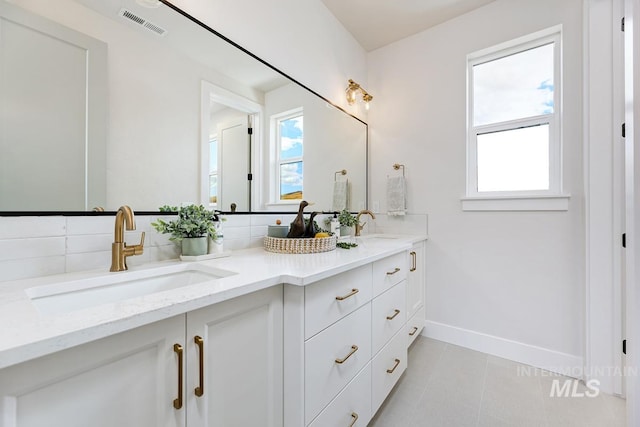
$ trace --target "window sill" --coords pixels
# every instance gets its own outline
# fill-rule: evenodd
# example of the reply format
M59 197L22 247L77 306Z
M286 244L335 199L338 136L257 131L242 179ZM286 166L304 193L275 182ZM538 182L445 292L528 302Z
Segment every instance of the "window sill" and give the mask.
M487 197L467 197L461 198L462 208L463 211L567 211L568 209L570 194L561 194L563 195L543 196L519 196Z

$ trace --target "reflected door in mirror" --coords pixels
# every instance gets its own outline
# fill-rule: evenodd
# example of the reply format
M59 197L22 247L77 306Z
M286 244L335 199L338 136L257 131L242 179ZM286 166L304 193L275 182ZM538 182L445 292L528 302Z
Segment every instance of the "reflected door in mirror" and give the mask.
M4 3L0 3L0 28L2 32L0 39L0 163L0 210L85 210L89 207L103 205L105 200L105 154L104 150L106 109L106 45L99 41Z

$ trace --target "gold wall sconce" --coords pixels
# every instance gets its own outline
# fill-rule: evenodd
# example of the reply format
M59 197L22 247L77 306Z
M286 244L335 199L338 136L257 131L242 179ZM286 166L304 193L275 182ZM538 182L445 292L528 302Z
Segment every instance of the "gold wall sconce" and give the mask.
M349 84L346 90L346 95L348 104L352 105L358 101L358 95L361 94L361 100L365 103L365 107L368 111L369 107L369 104L373 97L357 83L350 79L348 81Z

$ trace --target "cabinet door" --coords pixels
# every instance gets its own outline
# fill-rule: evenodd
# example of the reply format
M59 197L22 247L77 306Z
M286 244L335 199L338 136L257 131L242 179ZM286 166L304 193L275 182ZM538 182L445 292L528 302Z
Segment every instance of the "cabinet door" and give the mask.
M274 427L283 425L283 353L283 286L276 286L191 312L187 314L187 338L188 357L186 389L189 427L202 426L240 427L255 426Z
M178 357L174 350L174 344L184 343L185 316L179 316L69 349L0 370L0 427L38 427L56 425L84 427L89 426L96 427L185 426L185 409L176 410L172 403L178 396Z
M421 243L414 244L412 249L409 253L409 270L407 284L407 318L410 318L415 315L420 308L424 305L425 299L425 280L426 276L425 263L425 255L424 242L419 242Z

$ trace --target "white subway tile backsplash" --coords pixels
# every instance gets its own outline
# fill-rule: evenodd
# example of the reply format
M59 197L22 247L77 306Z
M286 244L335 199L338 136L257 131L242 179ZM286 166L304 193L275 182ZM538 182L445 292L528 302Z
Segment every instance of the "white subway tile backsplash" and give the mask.
M249 243L249 247L253 248L258 247L263 247L264 245L264 237L259 237L261 238L251 238Z
M65 255L65 237L47 237L44 238L10 239L4 240L0 240L0 261L26 259L60 255Z
M66 257L66 272L74 272L98 269L101 269L108 272L111 265L111 251L97 252L92 252L73 254L68 254Z
M80 216L76 217L67 217L67 235L78 235L114 233L114 228L115 220L114 216Z
M267 235L268 227L269 226L263 225L259 226L254 226L250 227L250 237L254 238L259 237L263 237Z
M19 239L35 237L47 237L64 236L66 232L66 222L64 217L59 217L54 216L50 217L0 217L0 239Z
M245 249L250 247L250 243L249 239L226 239L225 237L224 244L224 250L238 250Z
M67 254L75 254L87 252L91 252L110 251L113 240L113 234L96 234L94 235L71 235L66 238L66 246Z
M25 259L5 261L0 261L0 281L24 279L63 273L65 272L65 256L52 256L50 257Z
M0 217L0 282L4 281L70 272L100 269L108 271L111 261L111 245L114 235L114 215L109 216L61 217ZM253 247L262 247L268 224L275 224L278 218L282 224L289 225L295 218L295 213L283 214L228 215L223 225L224 243L224 250L237 250ZM129 244L138 244L142 230L146 232L145 246L143 255L128 258L127 262L132 267L146 263L179 258L180 246L169 240L169 235L157 233L150 224L160 217L167 220L175 219L175 216L137 215L136 220L136 230L125 232L125 241ZM323 227L322 218L318 218L318 224Z
M250 226L238 227L229 227L225 226L223 229L223 235L225 240L230 239L236 239L247 238L251 237L250 232Z

